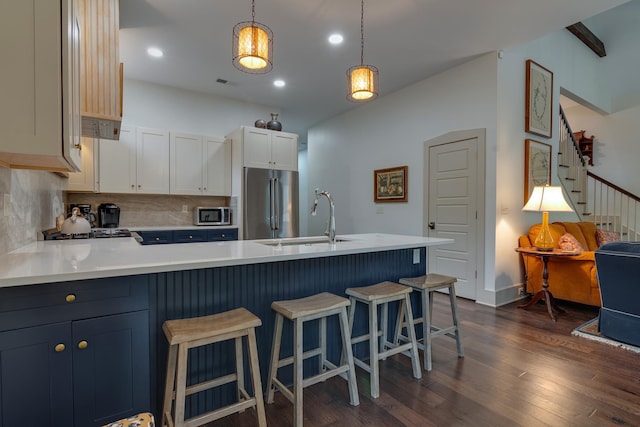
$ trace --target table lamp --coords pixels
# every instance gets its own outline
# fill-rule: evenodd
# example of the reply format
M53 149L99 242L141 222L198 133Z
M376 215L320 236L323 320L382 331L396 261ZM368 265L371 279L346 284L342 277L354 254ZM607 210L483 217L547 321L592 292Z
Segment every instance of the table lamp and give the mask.
M539 235L535 238L534 245L538 251L552 251L554 247L554 241L549 228L548 217L550 211L555 212L572 212L573 210L564 199L561 186L547 186L538 186L534 187L533 191L528 201L522 209L524 211L531 211L542 212L542 224Z

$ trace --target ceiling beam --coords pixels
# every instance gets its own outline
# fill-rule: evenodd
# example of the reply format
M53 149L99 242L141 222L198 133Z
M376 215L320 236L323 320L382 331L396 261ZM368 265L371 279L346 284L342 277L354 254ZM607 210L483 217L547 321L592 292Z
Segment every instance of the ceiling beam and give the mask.
M600 57L606 56L606 52L605 50L604 43L581 22L572 25L565 28L568 30L584 43L587 46Z

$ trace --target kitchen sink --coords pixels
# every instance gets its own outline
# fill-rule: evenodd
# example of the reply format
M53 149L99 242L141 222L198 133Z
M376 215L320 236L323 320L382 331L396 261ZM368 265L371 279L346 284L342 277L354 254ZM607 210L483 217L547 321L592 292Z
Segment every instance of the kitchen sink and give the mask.
M317 237L286 238L279 239L275 239L258 241L255 243L258 243L269 246L309 246L319 244L329 244L329 238L324 236L319 236ZM347 239L336 238L336 243L345 242L351 241Z

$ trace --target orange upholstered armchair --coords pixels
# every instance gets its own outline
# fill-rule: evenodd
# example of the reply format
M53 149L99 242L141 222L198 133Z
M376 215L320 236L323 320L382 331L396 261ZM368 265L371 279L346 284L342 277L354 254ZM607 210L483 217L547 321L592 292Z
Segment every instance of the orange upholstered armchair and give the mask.
M601 306L600 292L597 279L594 252L598 247L597 230L595 224L590 222L555 222L550 225L551 232L557 248L561 242L572 244L583 250L577 257L553 257L548 261L549 279L549 289L555 298L596 306ZM535 294L542 288L542 275L543 263L539 257L522 255L526 275L525 279L527 292ZM519 247L530 247L538 234L541 224L531 226L527 235L519 237Z

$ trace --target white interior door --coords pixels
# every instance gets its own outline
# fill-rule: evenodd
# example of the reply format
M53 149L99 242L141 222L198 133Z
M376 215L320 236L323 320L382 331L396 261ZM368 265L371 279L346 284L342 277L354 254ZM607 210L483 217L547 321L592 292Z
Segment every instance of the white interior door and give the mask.
M477 158L478 142L477 138L470 138L427 147L425 165L429 165L426 175L428 183L428 206L425 210L425 236L454 239L455 243L447 245L430 247L428 258L428 271L457 277L456 295L466 298L476 300L477 264L476 240L477 236L477 167Z

